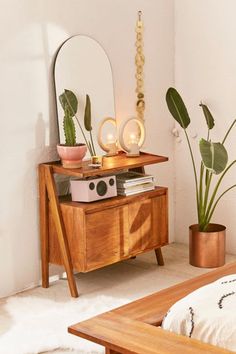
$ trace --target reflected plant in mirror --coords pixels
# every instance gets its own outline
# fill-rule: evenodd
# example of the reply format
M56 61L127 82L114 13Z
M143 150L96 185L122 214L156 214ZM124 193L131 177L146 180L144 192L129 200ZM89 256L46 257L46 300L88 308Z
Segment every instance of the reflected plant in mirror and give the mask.
M94 151L90 153L88 144L87 154L84 159L89 159L96 151L96 156L104 154L96 139L100 123L103 117L115 117L114 96L114 91L111 64L105 50L96 40L84 35L76 35L67 39L59 48L55 56L54 67L55 96L57 105L57 113L59 136L60 143L65 144L65 138L63 128L63 121L64 113L59 98L66 88L74 93L78 100L78 105L76 114L79 118L79 122L82 127L87 139L91 143L91 147ZM84 119L86 103L86 94L88 94L91 102L90 106L92 122L90 126L84 125ZM75 124L77 142L86 142L77 122L75 117L73 117ZM91 141L90 130L92 125L93 140ZM87 111L89 114L89 102L87 98Z

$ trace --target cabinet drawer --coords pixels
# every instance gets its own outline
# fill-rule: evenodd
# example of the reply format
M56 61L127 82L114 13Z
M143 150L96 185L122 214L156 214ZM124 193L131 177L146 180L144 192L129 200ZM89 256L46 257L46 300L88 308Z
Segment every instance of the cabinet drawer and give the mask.
M87 265L86 270L90 270L101 267L105 265L117 262L124 256L124 239L126 238L128 230L128 226L126 222L128 214L128 208L126 204L125 206L113 208L86 215L86 261Z

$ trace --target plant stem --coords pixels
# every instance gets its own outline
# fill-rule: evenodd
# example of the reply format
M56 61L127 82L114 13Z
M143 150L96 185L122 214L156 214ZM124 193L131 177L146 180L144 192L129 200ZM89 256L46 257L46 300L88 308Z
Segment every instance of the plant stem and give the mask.
M236 187L236 184L233 185L223 192L217 199L214 205L208 218L206 224L205 229L202 231L205 231L206 227L209 223L211 219L217 205L219 201L223 196L225 194L232 189Z
M222 180L227 172L236 162L236 160L234 160L225 170L219 179L212 194L208 207L206 213L205 217L205 221L208 220L210 220L209 217L214 200L217 192Z
M93 156L92 152L89 146L88 141L84 133L78 118L75 113L74 116L75 117L81 131L87 146L89 150L91 156Z
M90 131L90 136L92 147L93 153L95 157L96 154L94 146L92 134L91 129Z
M210 188L211 182L213 174L212 172L211 172L207 179L207 182L205 190L204 205L203 203L204 214L204 216L207 208L207 206L208 199Z
M227 132L222 142L222 144L224 144L231 130L236 122L236 118L232 123Z
M200 171L199 188L199 210L200 220L199 220L201 224L202 217L204 216L203 213L203 181L204 169L204 165L202 161L201 164Z
M193 167L194 171L195 184L196 196L197 204L198 218L198 222L200 221L199 208L199 200L198 187L198 183L196 169L195 163L192 150L188 135L186 129L184 129L185 134L189 148L192 162Z
M88 141L88 146L90 153L91 157L94 156L92 148L90 141Z

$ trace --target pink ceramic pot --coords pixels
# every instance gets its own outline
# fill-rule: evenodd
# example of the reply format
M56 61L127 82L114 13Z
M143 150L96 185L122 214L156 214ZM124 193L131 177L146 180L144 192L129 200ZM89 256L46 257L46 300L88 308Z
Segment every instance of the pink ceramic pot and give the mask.
M81 167L82 163L82 160L86 154L87 150L87 146L84 144L80 144L73 146L67 146L62 144L58 144L57 147L57 151L60 157L62 164L64 168L77 168Z

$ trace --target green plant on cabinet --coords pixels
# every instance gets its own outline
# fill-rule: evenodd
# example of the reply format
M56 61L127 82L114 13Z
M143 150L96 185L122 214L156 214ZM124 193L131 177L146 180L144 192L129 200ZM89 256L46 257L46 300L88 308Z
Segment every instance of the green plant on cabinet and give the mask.
M65 89L63 93L59 96L59 100L64 111L63 130L64 128L65 140L66 144L71 146L76 145L76 131L73 119L73 117L75 118L91 156L95 156L96 154L94 146L92 134L91 115L91 104L89 95L86 95L86 103L84 115L84 126L87 131L89 131L90 136L90 140L87 138L77 115L78 105L78 100L75 94L70 90Z

